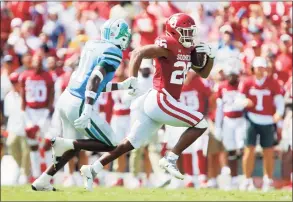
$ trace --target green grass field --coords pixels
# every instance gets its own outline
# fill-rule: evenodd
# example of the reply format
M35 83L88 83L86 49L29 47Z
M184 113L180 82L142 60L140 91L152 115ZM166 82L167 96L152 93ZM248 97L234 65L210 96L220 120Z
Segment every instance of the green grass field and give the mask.
M93 192L87 192L81 187L70 188L56 187L60 189L56 192L36 192L31 190L30 186L19 186L15 187L9 186L1 186L1 201L15 201L19 200L24 201L92 201L104 201L108 200L125 201L131 200L148 201L156 201L160 200L171 201L175 201L218 200L216 201L223 200L223 201L232 200L268 201L292 201L292 192L288 191L276 191L265 193L259 191L253 192L246 192L234 191L228 192L217 190L209 190L181 189L175 190L153 189L139 189L131 190L123 188L95 188Z

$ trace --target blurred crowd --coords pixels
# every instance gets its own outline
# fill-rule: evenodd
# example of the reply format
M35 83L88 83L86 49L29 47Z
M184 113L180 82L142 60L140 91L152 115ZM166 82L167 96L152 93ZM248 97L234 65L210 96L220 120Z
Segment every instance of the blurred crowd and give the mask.
M39 1L1 2L1 159L4 154L11 154L20 168L18 183L26 183L35 179L50 161L50 145L47 136L61 136L60 125L54 116L54 104L69 82L70 76L78 64L81 50L86 41L100 38L100 27L108 18L123 18L132 26L132 45L124 52L123 61L116 74L115 80L124 80L128 75L128 64L131 52L136 47L152 44L158 35L163 33L166 19L174 13L183 12L192 16L198 28L196 41L210 43L217 51L213 70L208 79L203 80L193 73L189 73L180 100L205 114L210 123L209 129L203 137L190 147L180 159L179 169L187 175L185 182L173 180L168 186L172 188L183 187L218 187L217 178L222 175L231 175L231 185L239 184L237 176L243 174L247 180L242 187L253 189L252 177L253 173L255 153L263 157L263 181L272 179L276 159L281 159L283 186L292 183L292 38L293 34L292 19L292 2L208 2L204 3L192 2L133 2L129 1L89 2L59 2ZM238 83L248 78L261 80L265 78L269 78L266 88L269 92L270 98L263 98L266 106L257 106L272 110L272 129L264 132L255 131L260 134L260 139L247 137L249 127L244 127L235 143L226 143L232 141L219 134L219 130L223 130L218 123L225 121L225 114L218 120L219 100L223 101L227 90L223 89L224 82L237 83L235 91L244 93L243 86L238 88ZM130 171L137 180L136 186L151 186L149 181L140 179L139 173L145 172L148 180L151 173L164 175L157 164L161 156L172 147L181 133L178 129L166 126L160 130L157 137L144 147L118 159L109 169L118 173L112 185L121 186L125 183L122 172ZM46 81L50 82L50 93L45 93L48 97L44 98L48 103L41 108L48 111L48 116L46 130L40 126L20 127L16 114L22 110L21 95L31 96L40 93L36 100L43 100L42 88L35 86L28 91L22 79L31 69L41 69L46 73ZM125 136L130 126L130 104L123 100L123 92L105 93L97 101L97 111L115 128ZM78 158L71 161L65 171L64 184L75 185L73 174L79 165L86 164L98 155L84 152ZM151 61L144 61L141 66L140 77L150 88L154 69ZM258 120L251 120L255 127L267 125ZM236 117L228 117L231 125L239 123ZM165 186L169 179L163 179L155 186ZM246 82L246 88L256 88L253 83ZM234 162L242 162L242 172L237 169L239 165ZM282 96L281 101L274 101L277 94ZM265 114L264 110L260 110L259 120ZM283 114L278 114L278 110Z

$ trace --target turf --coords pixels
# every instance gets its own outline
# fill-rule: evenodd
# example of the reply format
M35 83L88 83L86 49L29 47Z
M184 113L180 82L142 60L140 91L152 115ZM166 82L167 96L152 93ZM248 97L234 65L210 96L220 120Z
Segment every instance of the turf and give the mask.
M1 186L1 201L6 201L11 200L18 201L16 200L29 201L98 201L105 201L109 200L124 201L134 200L145 201L189 201L212 200L217 201L221 200L226 201L228 200L233 201L239 200L262 201L292 201L292 191L275 191L264 193L260 191L250 192L231 191L229 192L225 191L201 189L202 190L188 189L167 190L163 189L139 189L131 190L123 188L95 188L93 192L86 192L83 188L79 187L70 188L56 187L60 189L56 192L36 192L31 190L30 186Z

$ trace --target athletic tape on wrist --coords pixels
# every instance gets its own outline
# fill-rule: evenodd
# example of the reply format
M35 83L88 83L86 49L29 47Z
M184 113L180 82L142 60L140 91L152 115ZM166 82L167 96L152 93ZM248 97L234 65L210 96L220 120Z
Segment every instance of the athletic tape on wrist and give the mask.
M93 73L100 78L101 82L103 79L103 75L99 70L95 70Z
M110 83L107 83L106 88L106 92L111 92L112 88L112 82L108 82Z
M89 97L93 99L95 99L97 94L97 93L93 91L88 91L88 89L85 93L85 97Z

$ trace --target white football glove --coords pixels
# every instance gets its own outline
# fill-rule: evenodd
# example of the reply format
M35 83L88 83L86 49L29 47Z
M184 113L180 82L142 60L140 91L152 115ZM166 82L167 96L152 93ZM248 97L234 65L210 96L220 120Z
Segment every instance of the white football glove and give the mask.
M128 78L122 82L118 83L118 89L121 90L126 90L130 88L131 86L134 89L138 88L137 87L137 82L138 84L137 77L130 77Z
M197 53L206 53L209 57L209 58L213 59L215 56L215 54L213 50L209 45L202 42L200 44L195 47L197 48L195 48Z
M89 127L90 127L90 119L93 107L93 105L87 104L86 103L83 111L81 115L78 119L74 121L74 127L78 129L83 129Z

